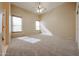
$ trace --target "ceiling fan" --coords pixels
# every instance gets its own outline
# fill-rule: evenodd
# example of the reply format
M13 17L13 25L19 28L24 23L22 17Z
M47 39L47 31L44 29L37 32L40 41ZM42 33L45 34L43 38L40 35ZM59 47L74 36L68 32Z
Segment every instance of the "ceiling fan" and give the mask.
M46 8L43 7L40 1L38 4L38 8L37 6L36 11L38 13L43 13L44 12Z

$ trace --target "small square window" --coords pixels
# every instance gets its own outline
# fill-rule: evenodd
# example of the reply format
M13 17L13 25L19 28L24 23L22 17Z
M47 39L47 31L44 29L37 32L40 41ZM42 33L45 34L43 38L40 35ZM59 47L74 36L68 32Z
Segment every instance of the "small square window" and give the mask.
M18 32L22 31L22 18L14 16L12 16L12 32Z

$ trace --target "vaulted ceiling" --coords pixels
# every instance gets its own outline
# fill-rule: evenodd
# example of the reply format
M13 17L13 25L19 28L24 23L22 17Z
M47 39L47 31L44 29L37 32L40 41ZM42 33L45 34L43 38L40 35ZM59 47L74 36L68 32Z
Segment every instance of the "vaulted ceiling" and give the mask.
M37 8L39 3L37 2L14 2L11 4L13 4L19 7L29 11L34 13L38 13L36 12L36 8ZM45 10L40 14L43 14L50 11L56 7L64 3L62 2L41 2L41 5L47 10Z

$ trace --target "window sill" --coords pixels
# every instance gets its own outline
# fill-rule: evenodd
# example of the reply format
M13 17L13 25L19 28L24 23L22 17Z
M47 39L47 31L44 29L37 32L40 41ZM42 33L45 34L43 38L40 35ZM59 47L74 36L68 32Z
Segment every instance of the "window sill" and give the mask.
M11 32L14 33L22 33L22 31L17 31L19 32Z

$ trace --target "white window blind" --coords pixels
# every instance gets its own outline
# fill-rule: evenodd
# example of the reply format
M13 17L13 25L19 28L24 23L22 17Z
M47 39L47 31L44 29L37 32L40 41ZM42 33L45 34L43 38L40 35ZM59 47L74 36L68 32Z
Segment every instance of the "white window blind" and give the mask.
M12 16L12 32L18 32L22 31L22 18L14 16Z
M36 21L36 30L40 30L40 22L38 21Z

